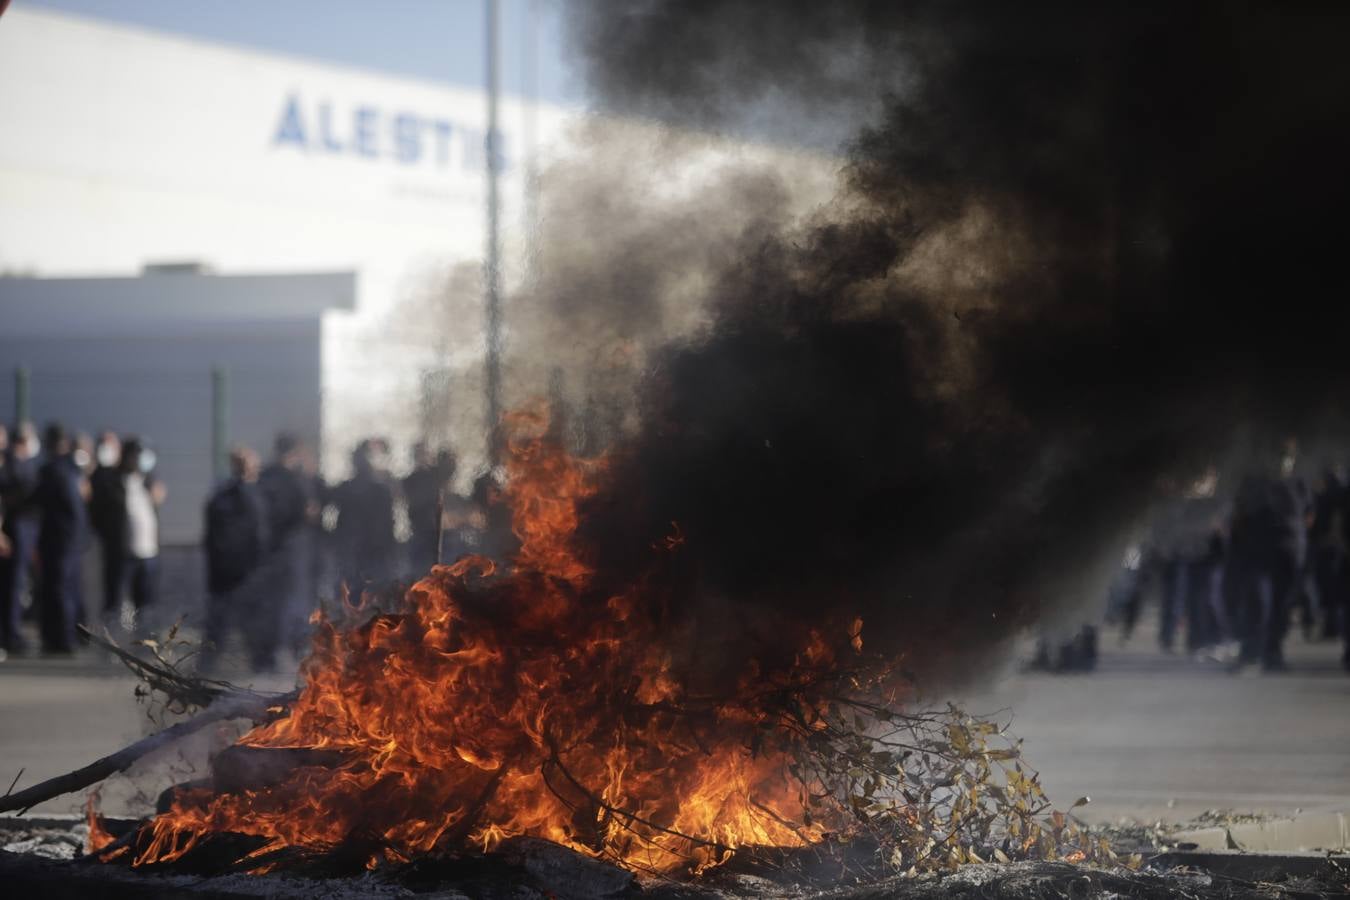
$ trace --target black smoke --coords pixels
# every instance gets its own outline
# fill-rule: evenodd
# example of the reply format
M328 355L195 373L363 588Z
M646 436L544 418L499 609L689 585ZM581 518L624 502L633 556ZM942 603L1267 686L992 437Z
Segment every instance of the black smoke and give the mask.
M568 9L597 101L616 113L761 140L815 142L846 124L839 195L804 226L758 225L698 264L707 267L706 324L657 350L638 381L634 432L614 448L615 476L588 516L588 553L619 582L650 566L652 548L679 523L681 573L699 607L740 623L734 641L771 641L783 623L862 613L870 640L928 662L978 653L1080 589L1074 574L1118 550L1119 532L1146 507L1160 478L1183 475L1228 450L1239 433L1276 436L1334 419L1350 388L1345 240L1350 158L1350 8L1332 4L991 2L708 2L575 0ZM659 238L642 263L660 263ZM624 297L595 300L612 310Z

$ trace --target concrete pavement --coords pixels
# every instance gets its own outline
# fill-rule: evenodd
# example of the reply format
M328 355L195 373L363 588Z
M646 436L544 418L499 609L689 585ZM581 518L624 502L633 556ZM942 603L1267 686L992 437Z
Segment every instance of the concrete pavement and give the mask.
M1024 739L1024 758L1039 771L1048 796L1061 810L1083 795L1093 802L1075 813L1088 821L1185 821L1210 808L1292 815L1300 810L1350 810L1350 677L1340 668L1338 643L1307 643L1293 634L1287 644L1290 672L1267 676L1254 669L1235 676L1220 665L1156 651L1148 628L1141 627L1138 637L1122 648L1117 634L1105 634L1098 671L1087 674L1018 673L991 688L970 692L963 700L972 713L1008 709L1013 732Z

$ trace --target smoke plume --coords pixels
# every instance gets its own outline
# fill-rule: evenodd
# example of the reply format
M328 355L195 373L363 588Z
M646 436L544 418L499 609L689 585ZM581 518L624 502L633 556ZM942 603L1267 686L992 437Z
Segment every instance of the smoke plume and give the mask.
M613 446L614 476L591 510L584 539L601 572L620 581L648 567L653 546L679 529L678 582L687 586L687 618L730 625L698 639L728 648L771 643L784 624L860 614L871 645L906 652L917 666L959 667L1056 602L1076 602L1080 574L1120 550L1113 540L1143 511L1160 476L1186 473L1229 448L1240 428L1271 436L1323 422L1347 390L1346 268L1340 255L1348 197L1350 59L1343 50L1350 10L1255 3L1147 4L919 2L709 2L573 0L568 12L597 102L612 112L696 133L769 141L796 153L838 152L838 191L804 215L791 205L792 177L751 165L723 172L701 203L678 206L678 229L634 227L672 209L650 192L626 194L621 171L568 195L589 197L566 225L573 235L623 232L622 252L595 248L583 264L545 271L540 287L559 330L619 329L616 341L648 348L626 372L626 435ZM676 330L661 314L673 291L699 314ZM650 146L642 162L657 169L682 149Z

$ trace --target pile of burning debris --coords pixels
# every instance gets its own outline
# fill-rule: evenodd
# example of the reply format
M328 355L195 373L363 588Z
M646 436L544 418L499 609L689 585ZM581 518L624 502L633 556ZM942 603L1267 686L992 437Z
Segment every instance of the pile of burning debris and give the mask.
M913 709L909 682L896 661L866 651L860 619L829 620L780 636L790 649L780 661L745 658L734 676L713 685L703 678L684 625L662 604L663 566L681 551L680 529L652 551L652 576L619 592L593 590L593 570L574 548L579 504L590 496L604 463L570 457L547 439L538 419L523 418L511 448L509 495L520 548L508 568L477 556L436 568L387 609L369 598L344 610L345 625L322 617L297 692L266 696L185 675L161 652L150 661L119 650L151 688L188 716L173 726L81 770L0 798L0 811L22 809L59 794L85 789L144 755L210 723L243 718L254 727L213 758L210 777L173 786L160 797L156 815L142 821L105 821L89 803L85 852L78 863L4 859L14 883L135 884L175 893L187 876L221 896L319 891L312 879L345 878L357 894L454 888L476 896L654 896L789 895L835 891L837 896L901 896L1068 878L1096 890L1154 883L1136 874L1141 856L1119 857L1108 842L1051 807L1015 744L996 724L953 708ZM11 850L69 858L73 832L10 839Z

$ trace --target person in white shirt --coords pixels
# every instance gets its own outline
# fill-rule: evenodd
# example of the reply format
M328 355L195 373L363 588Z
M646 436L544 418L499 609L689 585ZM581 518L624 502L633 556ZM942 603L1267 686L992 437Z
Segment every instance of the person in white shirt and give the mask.
M154 476L155 454L134 437L124 440L119 467L123 500L124 539L121 543L123 554L121 584L128 588L134 609L138 631L145 632L153 623L148 620L157 601L159 569L158 513L166 495L165 485Z

